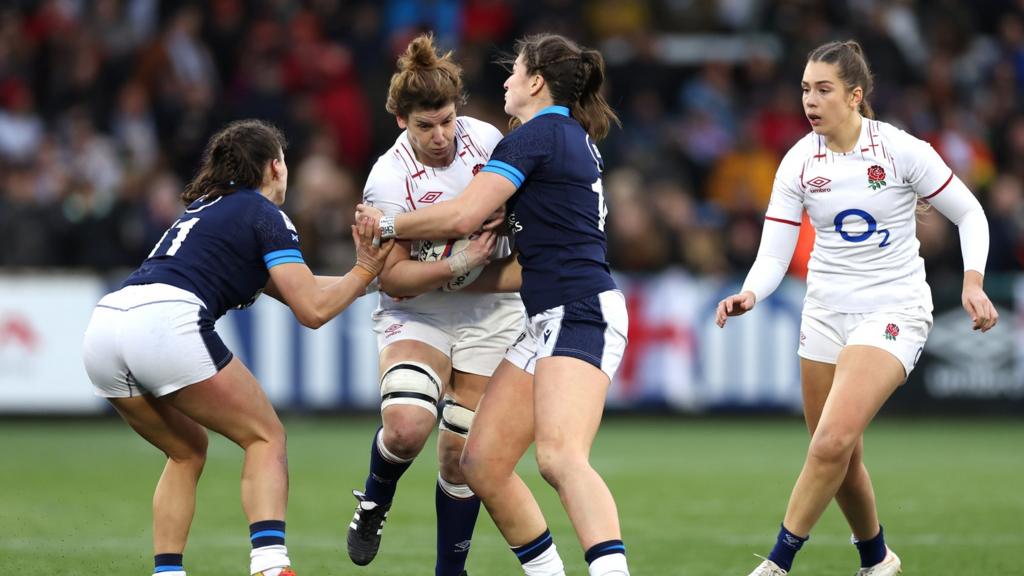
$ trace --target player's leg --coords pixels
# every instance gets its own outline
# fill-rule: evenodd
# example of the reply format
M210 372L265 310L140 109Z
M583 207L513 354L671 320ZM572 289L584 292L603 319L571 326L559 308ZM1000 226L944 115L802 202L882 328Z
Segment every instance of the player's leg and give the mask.
M434 576L457 576L463 574L481 501L467 484L460 465L461 454L472 425L476 409L489 379L523 330L525 321L522 303L518 298L496 296L491 306L481 306L455 314L452 327L453 343L451 356L453 368L451 387L444 401L438 439L438 456L440 467L435 499L437 524L437 562Z
M873 487L866 467L863 461L863 437L854 450L844 479L835 498L849 525L861 556L862 566L871 566L881 561L885 555L884 539L878 518ZM801 374L803 393L804 413L809 433L813 436L817 428L835 373L835 364L801 359Z
M863 464L863 442L861 438L853 454L850 464L852 470L861 469L856 475L849 471L837 497L847 516L853 531L854 541L860 556L859 576L892 576L901 571L901 560L886 544L884 530L878 522L873 490L870 479ZM903 368L903 380L912 372L923 349L933 321L930 310L924 307L912 307L899 311L887 311L864 315L851 332L848 341L849 347L883 351L899 361Z
M590 567L590 574L628 575L616 505L610 491L599 474L589 464L589 453L601 420L605 398L610 381L608 375L593 365L577 358L562 356L552 356L538 361L535 380L536 455L541 474L557 491L573 525Z
M205 463L207 440L205 429L168 404L155 398L152 390L140 384L133 370L141 372L156 382L175 381L183 385L205 378L216 372L208 352L202 347L196 322L199 306L198 301L188 302L189 294L178 291L168 296L165 286L154 285L143 287L132 287L107 295L93 313L83 341L83 362L97 394L108 399L129 425L168 457L153 498L153 535L155 571L174 576L184 575L182 555L195 509L196 485ZM141 353L143 357L140 362L129 363L128 359ZM170 354L176 361L172 362L160 354ZM168 333L163 327L179 328Z
M245 451L241 485L242 506L250 525L251 554L250 573L276 576L290 573L290 564L285 543L285 519L288 491L288 475L285 431L272 406L256 379L238 358L234 358L211 378L168 394L165 398L181 411L197 422L229 438Z
M438 445L439 474L435 494L437 537L437 559L434 576L458 576L463 573L480 507L480 500L469 487L460 467L461 454L472 425L476 409L488 380L486 376L453 370L451 391L445 396L441 417Z
M811 440L804 466L791 495L783 525L798 537L806 537L844 481L856 449L867 426L884 403L905 379L905 369L900 360L885 350L871 346L853 345L844 348L837 362L832 387L824 404L818 424Z
M610 490L589 462L590 449L600 424L608 387L625 350L628 323L624 299L620 291L615 290L575 301L550 311L550 316L543 324L543 338L535 373L534 405L536 454L541 474L557 491L572 522L588 563L590 576L625 576L629 574L615 503Z
M382 409L382 427L377 431L371 444L369 471L362 492L354 492L358 501L347 536L347 547L350 558L358 565L366 565L375 557L379 549L382 532L399 480L419 453L437 422L437 404L451 375L450 360L438 348L419 340L404 339L390 343L381 350L380 358ZM406 323L405 330L411 331L417 327ZM430 330L425 326L419 326L418 330Z
M196 487L205 463L208 440L205 429L172 406L146 393L141 396L108 399L125 421L141 436L164 453L167 460L153 496L153 543L156 573L174 576L184 573L182 556L195 510Z
M833 384L836 363L846 341L849 316L806 303L803 310L800 330L799 353L801 360L801 380L805 418L812 437ZM806 535L799 536L793 533L794 527L781 524L775 544L766 558L750 576L770 575L790 570L796 555L807 539Z
M461 468L470 487L483 503L492 519L524 567L524 572L530 576L564 576L564 568L540 508L529 489L515 471L515 467L533 440L533 375L507 359L501 363L488 383L474 418L472 431L463 450Z

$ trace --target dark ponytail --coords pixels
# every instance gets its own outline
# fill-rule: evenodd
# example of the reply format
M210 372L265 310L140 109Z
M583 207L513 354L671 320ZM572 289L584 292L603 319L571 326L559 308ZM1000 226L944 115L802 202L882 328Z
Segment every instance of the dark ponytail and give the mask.
M527 74L540 74L544 79L554 103L568 107L572 114L594 141L599 141L607 135L612 122L622 126L617 116L601 94L605 73L603 56L596 50L583 48L563 36L547 33L528 36L517 41L515 47L516 56L522 55Z

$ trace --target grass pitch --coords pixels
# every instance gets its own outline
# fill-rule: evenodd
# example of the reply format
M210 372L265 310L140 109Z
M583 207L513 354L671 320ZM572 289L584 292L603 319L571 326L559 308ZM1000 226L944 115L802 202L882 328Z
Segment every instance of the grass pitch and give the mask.
M611 418L601 428L591 459L616 496L632 571L634 575L745 576L770 549L807 444L801 420L730 419L718 420ZM147 575L151 573L150 499L163 463L161 455L117 420L0 422L0 526L0 564L6 573L24 575ZM883 418L868 430L866 460L873 477L888 543L901 555L907 575L1024 575L1024 421L914 421ZM300 575L432 575L434 559L433 497L436 459L431 443L402 480L377 559L365 569L351 565L344 550L345 531L355 505L349 490L362 485L376 419L342 417L288 420L291 484L288 530L288 549ZM185 563L190 576L246 575L248 566L248 528L239 504L240 449L213 434ZM853 576L859 561L840 512L832 505L797 559L794 575ZM539 498L570 576L587 574L581 551L555 493L540 478L528 457L519 469ZM487 516L482 512L467 569L472 576L519 575L522 570Z

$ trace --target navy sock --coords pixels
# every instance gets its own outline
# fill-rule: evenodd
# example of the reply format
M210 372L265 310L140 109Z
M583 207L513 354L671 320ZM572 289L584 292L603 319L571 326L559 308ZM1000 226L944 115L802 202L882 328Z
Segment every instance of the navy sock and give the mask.
M525 564L539 556L553 545L553 540L549 530L546 529L541 535L526 544L516 547L512 547L512 551L515 553L521 564Z
M622 540L609 540L594 545L585 552L585 559L588 565L598 558L608 555L615 554L625 554L625 547Z
M468 497L462 498L448 493L442 486L440 478L436 487L435 499L437 530L437 562L434 576L458 576L464 570L480 506L480 500L465 486Z
M253 549L274 545L285 545L285 522L280 520L267 520L256 522L250 525L250 537Z
M384 457L380 452L378 446L378 438L382 433L382 426L375 435L371 448L370 469L365 485L365 492L367 499L378 504L387 504L392 501L397 487L397 483L400 478L413 462L394 462Z
M158 554L154 556L154 562L155 566L154 573L168 572L173 571L183 571L183 554Z
M776 543L768 558L770 560L787 572L791 570L792 564L796 554L810 537L802 538L792 533L786 529L784 525L780 525L780 529Z
M885 558L887 550L884 540L882 527L880 525L879 532L874 538L864 541L855 541L854 543L857 548L860 555L861 563L861 567L865 568L873 566L881 562Z

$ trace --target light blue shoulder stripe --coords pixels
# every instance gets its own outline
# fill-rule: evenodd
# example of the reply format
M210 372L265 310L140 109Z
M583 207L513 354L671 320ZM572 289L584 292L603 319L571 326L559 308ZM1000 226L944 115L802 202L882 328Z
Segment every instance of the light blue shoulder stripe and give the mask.
M266 263L266 266L268 270L278 265L289 263L305 263L302 257L287 256L275 259Z
M264 261L268 264L273 260L284 257L297 257L300 259L303 257L299 249L283 249L270 252L263 256Z
M525 179L525 175L520 170L513 166L502 161L491 159L481 170L498 174L507 178L518 188L521 186Z
M266 266L268 270L275 266L286 263L305 263L300 250L294 249L284 249L268 253L263 256Z

